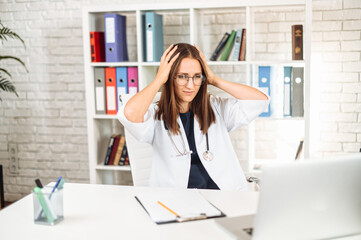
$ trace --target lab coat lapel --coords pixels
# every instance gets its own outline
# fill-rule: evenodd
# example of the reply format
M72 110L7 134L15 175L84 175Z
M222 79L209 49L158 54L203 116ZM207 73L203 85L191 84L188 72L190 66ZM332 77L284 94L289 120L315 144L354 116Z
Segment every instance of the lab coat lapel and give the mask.
M197 150L198 155L202 161L202 155L204 151L203 146L204 137L205 137L200 129L200 126L198 120L197 121L196 116L194 116L194 133L195 143Z
M176 136L177 142L177 146L181 146L180 151L181 151L185 150L182 153L191 151L190 150L189 145L184 128L180 116L178 116L177 121L180 128L180 130L181 134L179 134ZM183 142L182 140L183 137ZM184 145L186 146L183 146Z

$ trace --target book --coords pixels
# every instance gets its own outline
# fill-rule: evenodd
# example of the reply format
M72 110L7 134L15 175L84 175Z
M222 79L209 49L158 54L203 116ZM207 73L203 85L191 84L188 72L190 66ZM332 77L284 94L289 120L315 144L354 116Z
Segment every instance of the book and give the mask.
M230 34L226 32L223 36L219 43L218 44L212 55L210 59L212 61L216 61L219 55L226 43L230 35Z
M293 67L292 70L291 91L291 116L294 117L303 117L304 115L304 71L303 67Z
M129 156L127 151L126 159L125 160L125 164L123 165L130 165L129 160Z
M123 150L125 146L125 137L126 136L122 135L118 137L120 138L119 143L117 147L113 165L120 165L121 157Z
M153 193L149 192L140 193L135 196L136 200L141 204L144 209L155 223L160 224L175 222L183 222L193 220L198 220L225 216L225 214L209 202L201 195L199 191L194 191L186 190L184 191L169 191Z
M105 70L105 88L106 110L106 114L110 114L115 115L117 114L117 103L116 74L116 68L110 67L106 67Z
M241 45L239 57L239 61L245 61L246 59L245 60L246 54L246 30L244 27L242 30L242 36Z
M292 60L303 60L303 25L292 25Z
M112 148L111 153L109 160L108 165L114 165L115 158L117 151L120 140L120 135L116 135L114 141Z
M106 89L105 82L105 68L101 67L96 67L98 68L94 68L94 87L95 107L95 113L98 114L106 114L106 98L105 87Z
M262 92L263 92L268 95L270 95L271 91L271 67L269 66L259 66L258 75L258 86ZM260 116L261 117L270 117L271 113L271 111L270 104L265 112L261 113Z
M118 164L119 165L129 165L129 161L128 160L128 164L126 164L126 160L128 156L127 145L126 147L126 142L124 142L124 145L120 155L120 160Z
M234 30L232 30L232 31L221 54L220 59L222 61L227 61L231 52L231 49L233 45L235 38L237 32Z
M242 37L242 31L241 29L237 29L236 36L234 41L233 56L232 60L234 61L238 61L239 59L240 50Z
M114 13L104 13L105 33L105 54L106 62L117 62L128 61L127 40L126 35L127 37L126 30L126 16L121 15Z
M164 48L163 24L163 16L152 11L150 11L145 13L145 27L144 25L145 33L145 60L148 62L159 62L163 54Z
M104 36L104 32L90 32L90 37L91 55L91 62L105 62L105 47Z
M290 66L284 66L284 71L283 90L283 115L284 117L288 117L291 116L291 79L292 67Z
M112 149L116 135L115 134L111 136L108 143L108 146L104 162L104 165L108 165L109 163L109 161Z

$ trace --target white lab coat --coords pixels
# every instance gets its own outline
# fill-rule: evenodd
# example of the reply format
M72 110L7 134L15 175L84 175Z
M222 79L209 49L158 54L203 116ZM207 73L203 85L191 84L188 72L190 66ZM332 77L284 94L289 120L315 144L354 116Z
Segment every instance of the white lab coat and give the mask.
M229 132L249 123L253 120L261 113L266 110L270 100L240 100L232 98L223 98L211 96L210 101L216 117L216 123L211 125L208 130L209 148L215 158L211 161L206 161L203 157L203 152L207 150L206 143L206 137L201 131L198 122L195 117L194 124L194 134L197 152L201 161L209 175L221 190L248 190L248 185L246 179L232 145ZM137 140L151 144L153 147L153 156L150 180L150 186L187 188L191 163L190 153L184 156L180 156L169 137L163 121L155 120L155 111L157 106L152 103L144 117L144 123L135 123L128 121L124 114L124 106L119 109L117 117L124 126ZM180 152L189 151L189 146L185 132L180 117L178 117L178 123L180 127L181 134L175 136L171 133L173 140ZM183 138L184 146L181 138Z

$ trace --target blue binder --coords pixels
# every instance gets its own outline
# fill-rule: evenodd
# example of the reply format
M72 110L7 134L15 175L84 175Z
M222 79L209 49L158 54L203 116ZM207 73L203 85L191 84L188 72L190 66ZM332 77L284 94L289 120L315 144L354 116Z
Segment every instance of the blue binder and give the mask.
M119 105L120 107L122 103L121 100L121 95L127 94L128 92L128 84L127 71L127 67L117 67L116 70L116 78L117 96L117 103L118 109L116 110L119 110Z
M283 95L284 93L283 100L283 116L287 117L290 116L291 116L291 93L291 77L292 67L288 66L284 66L284 76Z
M105 48L106 62L117 62L128 61L128 56L126 36L126 17L118 14L112 13L104 13L105 23Z
M271 67L269 66L259 66L258 72L259 78L258 84L261 91L269 95L270 95L270 85ZM260 114L260 117L270 117L271 113L270 103L270 105L268 106L268 110Z
M163 49L164 44L163 33L163 16L154 12L146 12L145 15L145 51L145 61L148 62L159 62L163 54L164 48Z

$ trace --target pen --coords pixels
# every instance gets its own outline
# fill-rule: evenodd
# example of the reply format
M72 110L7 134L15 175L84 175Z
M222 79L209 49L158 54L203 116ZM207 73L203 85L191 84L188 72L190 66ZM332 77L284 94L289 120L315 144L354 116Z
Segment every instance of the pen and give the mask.
M156 202L159 204L167 210L173 214L178 218L179 218L179 215L169 208L159 201Z
M57 181L53 188L51 193L49 197L50 200L52 194L57 188L62 178L62 176L60 176Z

